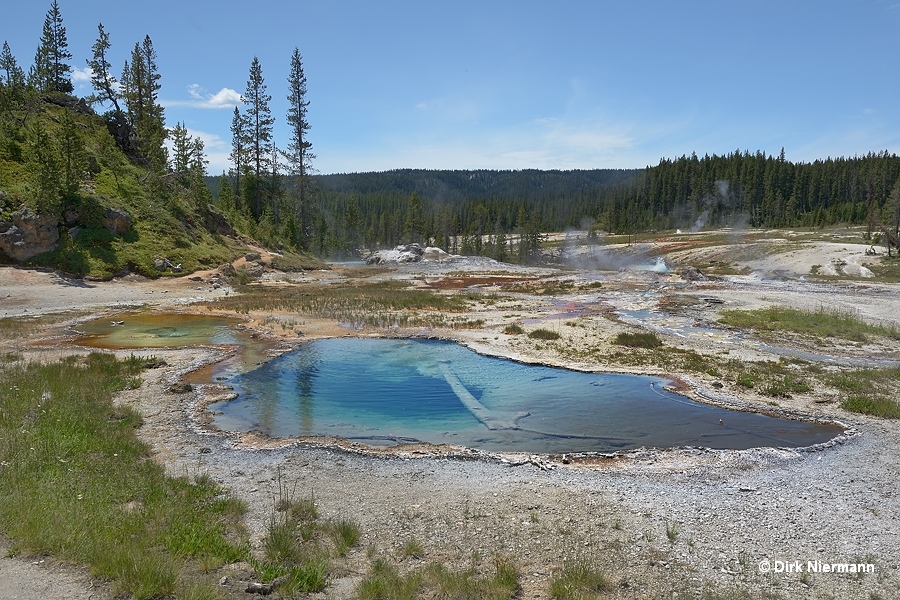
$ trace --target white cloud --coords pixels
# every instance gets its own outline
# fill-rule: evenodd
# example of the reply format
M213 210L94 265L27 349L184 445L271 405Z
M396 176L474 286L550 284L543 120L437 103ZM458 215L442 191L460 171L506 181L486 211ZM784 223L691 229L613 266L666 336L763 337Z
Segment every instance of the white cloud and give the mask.
M198 84L192 84L187 87L187 92L190 97L190 100L168 100L162 101L163 106L182 107L206 109L214 109L233 108L240 105L243 101L241 95L236 91L226 87L213 94L211 94L204 88Z
M204 100L203 92L206 91L198 84L190 84L187 89L188 93L193 99L198 100Z
M207 101L210 108L221 108L225 107L232 108L237 106L243 102L241 94L229 88L224 88L210 97Z
M76 83L90 82L93 75L93 70L89 67L85 67L81 69L76 68L72 70L72 81Z
M210 150L210 149L225 148L229 147L229 143L222 139L218 134L206 132L189 128L187 128L188 135L201 139L203 141L205 149Z

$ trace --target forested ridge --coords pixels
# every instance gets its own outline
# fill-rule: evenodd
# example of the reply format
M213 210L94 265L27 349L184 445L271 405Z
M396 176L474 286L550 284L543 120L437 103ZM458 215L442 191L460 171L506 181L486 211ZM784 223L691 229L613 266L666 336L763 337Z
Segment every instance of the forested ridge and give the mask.
M476 170L472 171L412 170L313 176L319 210L318 245L335 250L348 250L359 244L371 247L429 239L450 249L467 252L494 251L497 247L492 237L502 236L505 241L529 231L548 232L576 228L622 233L728 226L776 227L817 227L844 223L868 225L875 233L882 224L896 230L900 224L900 157L886 151L848 158L829 158L808 163L787 161L783 151L776 157L762 152L736 151L727 155L681 156L641 170L505 171Z

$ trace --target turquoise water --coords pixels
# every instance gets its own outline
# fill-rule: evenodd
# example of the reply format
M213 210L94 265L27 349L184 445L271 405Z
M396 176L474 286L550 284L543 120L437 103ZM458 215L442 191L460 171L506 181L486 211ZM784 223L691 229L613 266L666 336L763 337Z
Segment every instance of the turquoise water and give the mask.
M589 374L482 356L454 343L432 341L341 338L315 341L229 380L239 398L212 406L215 424L223 430L247 431L256 430L275 437L324 435L337 436L374 445L413 441L456 444L487 450L543 453L611 451L643 447L696 446L737 449L766 446L795 447L824 442L841 433L841 428L727 410L698 403L662 389L669 381L660 378L612 374Z

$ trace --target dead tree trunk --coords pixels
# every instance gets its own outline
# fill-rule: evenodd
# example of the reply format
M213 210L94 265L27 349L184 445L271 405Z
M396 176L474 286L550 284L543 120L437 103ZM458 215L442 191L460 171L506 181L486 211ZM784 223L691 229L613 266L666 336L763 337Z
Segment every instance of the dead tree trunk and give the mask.
M900 235L885 226L880 227L888 252L888 256L891 257L891 247L898 249L898 255L900 255Z

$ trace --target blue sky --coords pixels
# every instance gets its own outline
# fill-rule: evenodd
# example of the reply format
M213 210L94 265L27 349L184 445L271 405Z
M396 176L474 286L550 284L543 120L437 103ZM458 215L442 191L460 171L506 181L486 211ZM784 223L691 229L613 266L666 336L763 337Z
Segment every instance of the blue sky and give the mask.
M252 57L258 56L272 101L277 144L286 147L286 80L293 47L300 48L308 84L310 135L320 173L384 170L397 168L506 169L640 168L686 154L724 154L739 149L777 154L783 146L789 161L804 161L886 150L900 154L900 0L617 1L348 1L245 2L194 0L142 2L59 0L75 69L84 70L101 21L110 36L112 61L118 72L135 44L149 34L156 48L168 125L181 121L205 141L213 175L227 168L233 107L245 87ZM6 40L24 69L31 65L50 1L6 2L0 9L0 41ZM76 94L90 94L90 82L76 81Z

